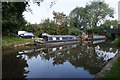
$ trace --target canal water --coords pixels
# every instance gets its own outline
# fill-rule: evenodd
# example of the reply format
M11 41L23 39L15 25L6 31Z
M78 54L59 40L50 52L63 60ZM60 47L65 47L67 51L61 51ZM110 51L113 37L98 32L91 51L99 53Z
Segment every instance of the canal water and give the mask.
M115 47L105 43L97 45L88 45L80 43L75 43L77 44L72 44L59 46L51 47L46 46L42 47L36 46L26 46L21 48L3 49L2 67L3 78L94 78L95 75L106 65L109 60L113 58L118 51L118 48Z

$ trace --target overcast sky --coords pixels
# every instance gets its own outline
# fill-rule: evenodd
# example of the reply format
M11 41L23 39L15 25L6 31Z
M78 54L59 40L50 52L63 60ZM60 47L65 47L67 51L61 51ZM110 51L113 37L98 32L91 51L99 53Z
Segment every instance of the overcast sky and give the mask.
M54 11L58 12L62 12L67 15L69 15L69 14L72 10L78 6L81 7L85 7L86 3L89 3L91 1L96 1L94 0L43 0L45 1L41 3L41 6L37 6L37 5L32 3L31 1L30 6L31 10L32 8L32 13L30 12L24 12L23 14L25 18L25 20L27 20L29 22L34 24L35 23L39 24L41 21L42 20L48 18L53 19L53 15L52 12ZM117 18L118 20L118 3L120 0L104 0L105 2L106 3L110 5L108 6L114 8L115 12L114 16L116 20ZM54 5L50 8L51 1L55 1L57 3Z

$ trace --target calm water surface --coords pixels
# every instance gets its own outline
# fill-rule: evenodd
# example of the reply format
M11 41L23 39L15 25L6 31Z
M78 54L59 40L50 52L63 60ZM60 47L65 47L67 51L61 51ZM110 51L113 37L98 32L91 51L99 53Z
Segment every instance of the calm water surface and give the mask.
M104 44L96 45L88 45L76 43L77 44L63 45L65 46L47 47L43 47L41 48L37 46L37 47L30 46L22 48L8 49L4 49L3 52L3 60L2 64L3 68L3 78L93 78L105 65L109 60L113 58L118 51L118 49L109 45Z

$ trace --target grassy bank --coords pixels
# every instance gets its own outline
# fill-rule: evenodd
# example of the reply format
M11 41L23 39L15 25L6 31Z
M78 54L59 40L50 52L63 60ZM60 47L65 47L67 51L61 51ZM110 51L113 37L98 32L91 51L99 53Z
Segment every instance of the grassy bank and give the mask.
M110 71L108 72L107 73L104 77L105 78L119 78L120 74L120 56L113 65Z
M34 39L25 39L17 37L8 37L4 36L6 37L2 37L2 45L3 47L7 47L12 45L21 44L28 42L33 42Z

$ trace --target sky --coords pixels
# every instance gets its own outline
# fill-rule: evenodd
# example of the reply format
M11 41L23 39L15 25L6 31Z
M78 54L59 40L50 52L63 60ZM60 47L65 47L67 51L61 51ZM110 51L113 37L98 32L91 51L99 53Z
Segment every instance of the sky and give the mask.
M43 0L45 1L41 3L41 6L37 6L37 5L32 3L35 1L38 1L36 0L31 0L30 7L32 9L32 13L28 11L23 12L23 15L26 21L32 24L36 24L34 23L38 24L43 20L48 18L53 19L53 15L52 13L53 11L58 12L62 12L67 15L69 15L69 14L72 10L78 6L79 7L85 7L85 5L91 1L97 1L95 0ZM118 3L120 0L105 0L103 1L109 5L109 7L110 7L114 9L115 10L114 19L118 19ZM50 5L52 1L56 1L54 2L57 3L50 8ZM100 0L102 1L104 0Z

